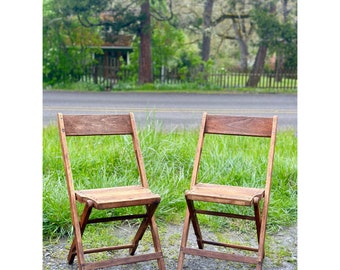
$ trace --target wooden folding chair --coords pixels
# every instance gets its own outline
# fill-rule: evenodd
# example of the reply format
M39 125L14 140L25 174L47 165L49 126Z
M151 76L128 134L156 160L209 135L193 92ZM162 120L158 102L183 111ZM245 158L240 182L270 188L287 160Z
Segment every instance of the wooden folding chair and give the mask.
M202 122L192 176L190 190L186 191L185 196L187 204L187 209L184 224L177 270L183 268L184 258L185 254L208 257L216 259L247 263L252 264L256 264L256 269L262 269L262 265L265 254L264 249L269 200L271 187L277 124L277 116L270 118L212 115L205 113L203 115ZM268 144L269 154L266 172L264 173L266 180L262 187L233 186L229 185L198 182L198 176L203 148L203 144L207 134L214 134L208 136L225 135L259 137L264 137L270 139ZM203 239L204 235L202 234L199 222L198 215L208 215L229 218L255 221L254 229L254 235L256 230L257 239L255 239L257 247L253 247L248 243L241 244L216 242ZM198 248L189 248L187 245L190 222L191 221L197 241ZM254 215L241 212L235 212L235 208L244 206L253 207L254 211ZM205 244L222 247L224 251L208 250L204 249ZM212 211L207 205L215 203L219 205L218 211ZM229 207L234 210L222 210L221 206L226 204L235 206ZM252 251L257 253L257 255L242 254L241 250ZM201 201L201 207L197 206L197 201Z
M73 228L74 228L74 238L69 251L68 260L68 264L73 264L76 255L77 257L79 269L92 269L105 268L111 266L141 262L152 260L157 260L159 269L165 269L165 265L154 215L156 209L161 200L160 196L151 192L148 185L141 152L133 113L122 115L65 115L58 113L58 123L61 146L70 204ZM106 135L131 135L132 139L133 148L136 158L140 181L140 184L131 186L117 186L94 189L80 190L75 190L74 186L68 147L68 136L102 136ZM130 220L131 219L142 219L141 223L131 243L124 245L94 248L85 250L82 239L87 224L114 221ZM100 210L116 208L134 207L137 206L145 207L146 211L142 213L107 217L90 219L91 212L93 208ZM121 249L129 249L129 255L125 257L117 257L110 259L85 261L85 254L108 251L115 251ZM154 249L153 253L134 255L140 241L149 225L153 241ZM85 205L83 212L80 217L77 210L77 202Z

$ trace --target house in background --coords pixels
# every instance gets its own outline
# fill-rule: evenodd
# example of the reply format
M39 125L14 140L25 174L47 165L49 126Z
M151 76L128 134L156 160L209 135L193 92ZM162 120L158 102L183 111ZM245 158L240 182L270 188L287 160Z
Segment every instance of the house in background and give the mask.
M103 78L117 80L117 74L120 68L121 64L121 60L123 60L125 64L129 64L129 54L132 52L133 48L132 49L133 36L123 35L106 35L103 44L99 47L103 50L103 54L95 54L94 56L97 61L97 64L95 68L94 74L94 81L96 81L98 76Z

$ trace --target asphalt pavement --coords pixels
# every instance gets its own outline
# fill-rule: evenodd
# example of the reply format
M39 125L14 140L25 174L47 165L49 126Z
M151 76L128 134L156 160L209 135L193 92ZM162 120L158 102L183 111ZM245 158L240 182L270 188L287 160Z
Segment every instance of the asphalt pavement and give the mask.
M198 93L140 92L87 92L65 91L55 91L45 90L43 93L43 126L56 124L56 115L59 111L65 114L115 114L131 112L135 114L137 125L144 126L148 124L153 124L157 126L168 130L177 129L186 129L199 127L203 111L214 114L240 115L269 117L273 115L279 115L279 128L283 129L290 128L297 129L297 94L260 94Z

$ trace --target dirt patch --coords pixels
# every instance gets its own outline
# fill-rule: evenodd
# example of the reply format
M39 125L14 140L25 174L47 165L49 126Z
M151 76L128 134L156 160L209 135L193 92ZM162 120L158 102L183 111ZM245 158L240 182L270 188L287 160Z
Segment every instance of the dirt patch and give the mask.
M296 225L288 228L284 228L275 234L268 234L266 240L266 255L263 266L264 270L268 269L273 270L293 270L297 269L297 230ZM77 265L76 260L73 265L69 265L66 261L69 245L70 247L70 239L63 238L58 240L44 242L43 249L43 269L49 270L70 269L77 269ZM178 256L182 230L182 225L168 225L167 227L161 226L159 230L160 237L167 270L173 270L177 268L177 260ZM229 262L207 258L190 256L186 255L184 263L184 269L191 270L198 269L202 270L221 269L239 270L240 269L255 269L255 266L239 263ZM112 267L108 269L146 269L144 270L158 269L155 261L150 261L131 265ZM141 253L148 252L150 249L151 238L145 234L146 239L141 241L137 251ZM129 237L132 233L132 228L127 226L115 228L115 233L124 237ZM189 236L188 245L195 246L196 244L195 237L191 229ZM203 234L213 240L221 236L208 231ZM235 234L228 237L239 239L238 235Z

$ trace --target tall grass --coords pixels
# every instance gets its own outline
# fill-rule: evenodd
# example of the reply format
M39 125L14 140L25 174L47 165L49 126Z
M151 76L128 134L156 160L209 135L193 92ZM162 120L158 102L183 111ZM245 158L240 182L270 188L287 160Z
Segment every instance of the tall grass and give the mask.
M161 196L162 200L157 212L157 219L165 223L171 222L182 223L185 212L185 204L184 193L189 187L198 137L198 130L190 130L167 132L163 132L153 126L149 126L139 130L139 137L144 159L145 167L150 189ZM102 137L96 141L94 137L79 137L69 139L69 145L76 188L90 188L94 187L130 184L138 182L138 171L134 161L134 152L124 150L123 144L130 143L130 137ZM241 137L235 137L231 139L208 136L206 142L206 148L202 154L202 161L199 176L200 181L207 181L211 179L217 183L236 184L241 184L244 179L249 180L251 186L256 186L263 180L265 175L261 173L267 160L267 150L264 143L255 139L247 142L243 141ZM69 205L57 129L54 125L43 129L43 232L45 236L60 236L72 232ZM279 131L277 142L269 216L268 228L274 230L281 226L287 226L295 223L297 218L297 141L294 131ZM239 145L246 147L247 151L241 156ZM228 159L223 158L223 155L229 155ZM94 215L101 215L94 210Z

